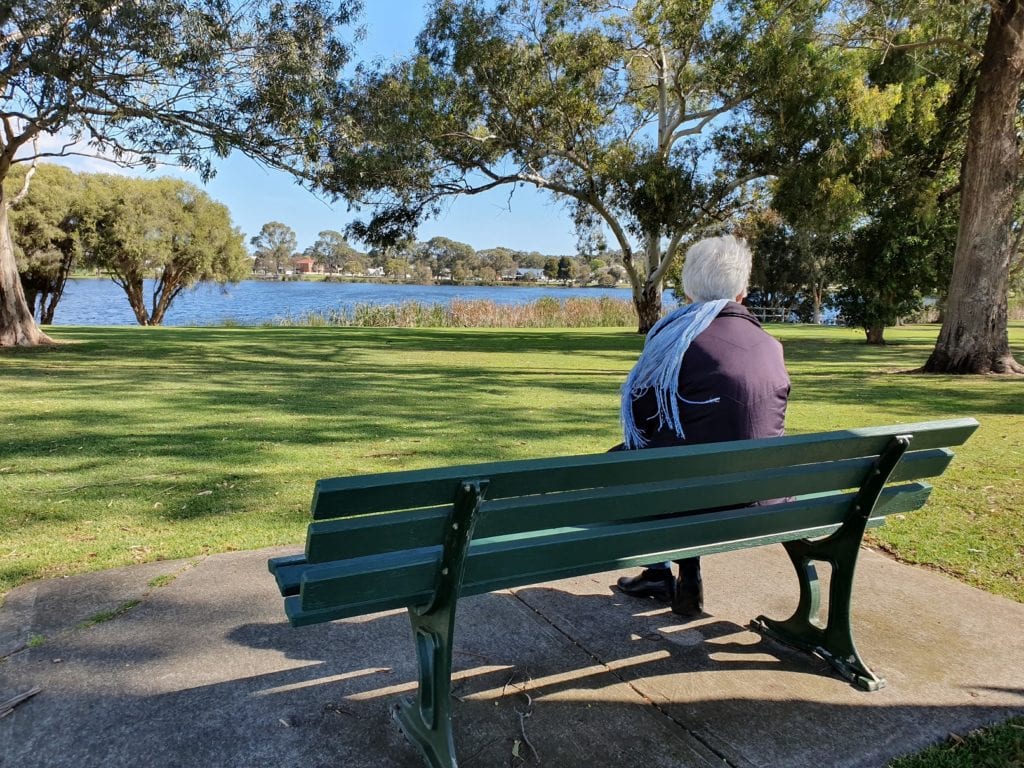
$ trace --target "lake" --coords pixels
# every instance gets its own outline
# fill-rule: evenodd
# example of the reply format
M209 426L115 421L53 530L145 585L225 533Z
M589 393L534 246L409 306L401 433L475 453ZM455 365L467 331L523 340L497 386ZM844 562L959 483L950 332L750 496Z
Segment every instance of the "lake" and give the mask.
M231 322L243 325L257 325L288 317L296 318L311 312L324 313L332 309L348 308L358 304L396 304L413 301L428 305L436 304L447 305L454 299L487 300L504 304L529 304L542 297L551 297L561 300L572 297L591 298L606 296L626 300L631 298L630 290L623 288L585 288L497 286L445 286L372 283L244 281L222 290L218 285L201 285L180 295L168 311L164 324L174 326L208 326ZM55 314L54 323L58 325L137 325L123 290L108 279L69 279ZM151 291L151 283L147 280L146 291Z

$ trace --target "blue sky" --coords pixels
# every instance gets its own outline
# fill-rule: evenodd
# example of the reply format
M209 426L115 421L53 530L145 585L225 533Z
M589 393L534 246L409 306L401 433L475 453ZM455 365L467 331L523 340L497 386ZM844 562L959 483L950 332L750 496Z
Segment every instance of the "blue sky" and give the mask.
M550 254L570 254L576 252L576 239L571 218L565 208L555 203L551 196L528 188L518 188L510 201L508 189L456 200L441 217L422 225L417 236L421 241L440 235L468 243L478 250L498 246ZM331 205L296 185L287 174L265 169L237 153L219 164L217 176L204 187L211 196L229 207L234 221L246 234L247 241L268 221L281 221L296 231L300 250L312 244L320 231L330 229L341 230L352 217L343 200ZM423 6L416 0L366 0L364 19L366 34L357 51L358 58L397 57L410 49L423 20Z

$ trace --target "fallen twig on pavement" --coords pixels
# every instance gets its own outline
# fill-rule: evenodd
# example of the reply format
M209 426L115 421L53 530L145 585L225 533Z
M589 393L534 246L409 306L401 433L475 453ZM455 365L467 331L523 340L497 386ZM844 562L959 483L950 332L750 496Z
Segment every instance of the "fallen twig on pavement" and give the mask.
M42 688L34 687L28 691L18 695L4 702L0 703L0 718L5 717L13 712L15 707L32 697L41 692Z

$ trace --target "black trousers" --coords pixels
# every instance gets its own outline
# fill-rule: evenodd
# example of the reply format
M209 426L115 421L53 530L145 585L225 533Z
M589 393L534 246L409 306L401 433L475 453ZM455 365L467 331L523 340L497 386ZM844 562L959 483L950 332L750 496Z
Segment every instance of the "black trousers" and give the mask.
M684 583L693 583L701 580L700 557L692 557L675 561L679 567L679 579ZM664 562L649 564L646 568L659 569L671 569L671 561L665 561ZM624 443L620 443L607 450L607 452L618 452L627 450Z

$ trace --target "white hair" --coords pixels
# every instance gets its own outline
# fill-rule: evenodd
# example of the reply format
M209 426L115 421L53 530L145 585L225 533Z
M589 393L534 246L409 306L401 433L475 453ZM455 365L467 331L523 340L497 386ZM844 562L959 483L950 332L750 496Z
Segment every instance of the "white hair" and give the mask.
M744 240L730 235L702 239L688 249L682 269L683 292L695 302L702 302L723 299L731 300L747 291L752 265L752 255Z

